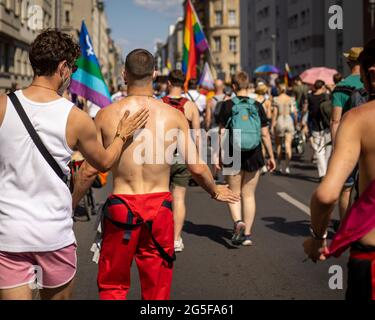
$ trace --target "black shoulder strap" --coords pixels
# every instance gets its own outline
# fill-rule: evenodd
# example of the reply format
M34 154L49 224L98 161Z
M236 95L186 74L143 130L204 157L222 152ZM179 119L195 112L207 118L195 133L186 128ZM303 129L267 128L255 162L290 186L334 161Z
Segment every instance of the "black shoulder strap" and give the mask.
M187 94L190 98L193 103L197 102L196 101L192 96L188 90ZM199 98L199 97L198 96L198 98Z
M29 134L38 149L47 162L50 166L64 183L67 183L68 179L56 161L47 149L40 138L23 108L18 98L14 93L10 93L8 96L13 104L17 112Z

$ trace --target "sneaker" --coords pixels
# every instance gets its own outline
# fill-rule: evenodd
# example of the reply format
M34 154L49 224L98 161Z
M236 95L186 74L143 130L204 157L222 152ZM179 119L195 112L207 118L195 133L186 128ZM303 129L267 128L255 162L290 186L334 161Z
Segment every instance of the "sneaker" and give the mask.
M253 244L252 240L250 235L246 235L248 236L244 236L244 239L242 243L243 246L252 246Z
M184 244L182 239L175 241L174 244L174 248L175 252L182 252L184 249Z
M290 175L291 172L289 167L288 166L285 170L285 174L288 175Z
M232 244L235 245L241 245L241 244L243 241L244 234L245 230L245 226L246 227L244 222L240 220L235 223L233 233L232 240Z
M268 173L268 170L266 166L263 166L261 170L261 175L264 175Z

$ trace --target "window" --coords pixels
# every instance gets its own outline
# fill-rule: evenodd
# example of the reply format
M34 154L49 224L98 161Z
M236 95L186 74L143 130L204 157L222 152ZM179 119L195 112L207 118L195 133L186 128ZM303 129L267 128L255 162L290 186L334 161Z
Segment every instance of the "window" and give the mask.
M232 76L236 74L237 70L237 64L230 64L230 75Z
M214 51L217 52L221 52L221 37L214 37Z
M70 23L70 11L65 11L65 22L68 26Z
M8 44L5 43L3 47L3 59L2 59L4 62L4 72L7 73L9 72L10 65L9 64L10 49Z
M223 23L223 18L222 11L216 11L215 14L215 25L217 26L221 26Z
M236 11L234 10L229 10L229 16L228 20L229 18L228 23L231 27L232 26L236 25L237 23Z
M232 37L229 38L229 50L232 52L237 52L237 37L230 36Z

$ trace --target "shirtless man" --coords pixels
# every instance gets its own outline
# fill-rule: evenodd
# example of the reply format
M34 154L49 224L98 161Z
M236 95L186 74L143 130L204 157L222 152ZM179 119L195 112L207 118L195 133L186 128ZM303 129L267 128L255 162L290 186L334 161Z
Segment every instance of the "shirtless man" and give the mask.
M173 216L171 210L172 195L169 191L171 163L156 164L156 158L168 149L173 150L173 141L167 142L163 133L156 128L162 126L165 133L178 129L185 143L180 143L179 150L183 158L197 155L197 149L190 136L188 123L183 113L153 98L153 79L155 75L155 59L147 50L139 49L130 53L126 60L124 77L128 85L128 97L99 112L96 121L98 136L105 146L112 140L115 134L114 126L126 111L135 112L143 105L147 105L150 117L145 128L140 134L149 132L152 139L145 147L152 160L140 165L134 157L142 145L142 141L134 141L127 144L119 161L112 169L114 186L113 195L107 200L105 213L103 239L99 263L98 286L101 299L126 299L130 286L130 269L134 256L139 270L142 290L142 298L148 300L166 300L170 298L174 255L174 239ZM240 200L225 186L216 186L209 168L200 160L197 164L188 164L188 168L196 181L216 200L226 202L235 202ZM76 205L92 182L98 172L85 163L79 171L72 202ZM157 143L162 146L158 153L154 151ZM149 223L143 223L152 221L152 230Z
M171 182L173 201L174 227L174 246L175 252L182 252L184 249L184 244L181 236L186 214L186 205L185 201L187 188L188 187L191 176L186 164L175 163L171 169ZM169 95L162 98L163 102L175 108L183 113L188 121L190 127L193 131L196 144L199 146L200 128L200 115L197 105L188 99L182 97L185 80L185 76L181 70L175 70L170 73L168 79Z
M327 251L326 234L330 218L346 180L359 162L359 192L361 196L375 179L375 144L374 140L375 130L373 123L375 116L375 100L364 105L351 110L345 114L338 131L333 155L330 161L327 175L312 197L311 204L311 237L305 241L304 246L305 252L314 262L326 260ZM375 259L374 255L375 249L375 229L364 235L360 240L352 245L351 257L349 265L349 271L347 299L371 299L371 284L369 280L374 279L375 275L371 275L371 264ZM371 41L366 47L360 57L362 68L362 78L368 92L375 92L375 42ZM369 258L354 258L358 252L363 256L369 254ZM372 288L374 294L375 288ZM354 231L348 230L349 233Z

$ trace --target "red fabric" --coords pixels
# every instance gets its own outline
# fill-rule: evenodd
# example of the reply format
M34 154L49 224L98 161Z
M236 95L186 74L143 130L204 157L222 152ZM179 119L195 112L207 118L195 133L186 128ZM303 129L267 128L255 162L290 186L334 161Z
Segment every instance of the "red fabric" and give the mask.
M184 107L185 105L189 100L185 98L175 99L171 97L167 96L162 98L163 102L180 111L184 114L185 114L185 109Z
M126 300L130 285L130 279L131 267L134 256L139 272L143 300L169 300L172 280L173 266L162 259L153 243L146 225L141 226L132 231L130 241L124 240L124 230L117 228L107 220L104 221L103 239L99 263L98 282L100 300ZM135 215L134 224L137 217L141 217L144 221L153 221L153 227L152 234L168 254L172 255L174 251L174 230L173 215L170 209L161 206L164 201L172 201L172 193L157 193L146 195L115 195L127 203ZM128 209L123 205L114 205L108 209L113 220L126 223Z
M375 302L375 252L368 253L358 252L351 252L351 253L350 257L353 259L363 260L367 260L371 261L371 269L372 275L371 273L372 285L372 300L374 300Z
M350 246L352 243L356 242L375 229L375 181L373 181L357 201L353 205L343 221L339 230L336 234L329 248L329 253L325 256L329 257L333 256L338 257L342 255Z

